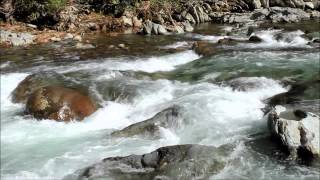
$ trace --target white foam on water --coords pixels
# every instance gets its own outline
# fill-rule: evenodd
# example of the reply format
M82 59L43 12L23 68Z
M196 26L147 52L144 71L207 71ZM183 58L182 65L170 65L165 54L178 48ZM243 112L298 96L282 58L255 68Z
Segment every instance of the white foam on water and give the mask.
M214 80L219 77L222 73L220 72L213 72L215 73L211 73L206 75L201 79L204 81L210 80Z
M206 41L211 41L209 42L215 43L222 39L230 37L228 36L222 36L208 35L194 34L192 37L195 39Z
M10 61L6 61L8 62L1 63L0 68L1 69L2 69L9 66L10 65Z
M138 58L112 58L93 60L88 61L84 62L74 63L70 66L50 67L46 67L47 70L54 70L61 73L66 73L71 72L88 70L89 71L93 70L99 71L103 70L120 71L128 71L126 70L148 72L150 73L160 71L170 71L175 70L176 66L180 65L196 60L200 58L200 56L191 50L181 52L177 53L158 57ZM39 67L33 68L33 71L39 71L44 67Z
M285 90L277 83L270 83L268 88L259 89L249 92L241 92L233 91L227 87L221 87L207 83L192 84L163 80L159 80L142 83L139 95L130 104L124 104L113 102L107 102L105 106L101 108L82 122L63 123L49 120L37 121L33 118L15 115L1 119L2 123L1 144L2 152L2 168L14 170L14 174L4 173L3 177L17 177L21 178L30 177L37 179L41 179L49 177L59 179L79 169L96 162L105 157L121 155L138 154L150 152L159 147L183 143L197 143L217 146L228 142L232 142L247 135L246 131L255 126L254 124L261 121L262 113L259 109L264 106L261 100L272 95ZM161 138L157 140L146 140L138 138L111 139L108 134L115 129L120 129L137 122L150 118L163 109L171 106L174 104L183 106L186 111L181 112L188 125L176 132L161 127ZM3 82L12 82L7 86L1 86L1 92L7 97L14 88L27 74L8 74L1 77ZM13 106L9 99L4 99L0 102L7 106ZM3 109L2 113L6 114L9 109ZM33 151L32 155L25 153Z
M12 73L1 75L1 155L2 179L46 179L59 179L77 170L97 162L106 157L148 153L160 147L171 145L192 143L217 146L228 143L235 143L247 138L251 134L257 132L265 123L262 118L263 114L261 110L265 105L262 100L282 92L287 91L277 81L262 77L253 77L250 82L259 82L258 86L247 91L233 91L231 87L223 87L201 81L200 82L184 83L176 81L162 80L137 80L132 77L125 80L136 84L137 93L133 100L125 103L111 102L104 102L104 106L81 122L66 123L49 120L38 121L29 116L24 116L18 113L23 111L24 106L13 104L10 100L10 92L29 74ZM99 72L97 76L90 79L96 83L104 83L104 80L127 78L119 72L123 70L151 72L175 70L176 66L190 62L200 58L192 51L187 51L166 56L132 59L124 58L97 60L75 63L71 66L47 67L60 72L69 72L84 71L90 73ZM121 129L130 125L150 118L162 110L173 105L183 106L181 114L184 120L181 128L172 130L160 127L160 139L150 139L138 137L120 138L111 138L110 133L115 130ZM243 153L247 148L240 144L231 159L239 156L241 164L229 165L224 170L244 170L234 168L238 166L252 168L257 165L246 162L249 157L243 157ZM211 72L203 80L214 79L219 76L219 72ZM265 177L260 169L256 175L260 177ZM221 178L230 177L226 174L221 173ZM260 53L264 57L269 54ZM274 53L274 57L279 55Z
M174 49L182 47L186 47L190 46L190 42L189 44L187 41L181 41L174 43L170 45L167 45L160 48L167 49Z
M1 104L1 119L8 119L4 117L10 116L13 113L20 109L21 109L22 105L20 104L13 104L11 101L11 93L15 88L19 82L23 80L28 74L22 73L12 73L8 74L1 74L0 78L1 80L1 90L0 94Z
M178 93L178 94L184 97L179 98L179 103L184 105L185 109L189 110L185 113L190 124L182 134L181 141L185 143L198 143L217 146L230 142L233 142L247 136L249 131L254 131L254 127L262 125L264 121L261 121L263 114L261 110L265 105L262 100L276 94L286 91L281 85L274 81L272 85L248 92L232 91L232 89L228 87L220 87L210 84L202 83L193 87L188 87L186 90ZM188 136L188 134L192 134L195 136Z
M217 174L211 176L209 179L254 179L272 180L275 179L291 180L310 179L319 179L320 174L317 170L310 172L306 166L301 166L297 164L292 163L288 165L284 163L281 163L277 160L263 155L258 152L254 152L253 150L248 148L242 141L236 147L231 155L227 159L228 162L222 171Z
M266 30L264 31L259 31L252 34L252 36L255 35L261 38L263 42L259 43L249 43L243 44L245 43L238 44L239 47L254 48L268 48L272 49L281 48L309 48L311 47L307 45L309 41L302 37L304 33L300 30L291 32L282 32L282 30ZM275 36L279 36L278 38Z

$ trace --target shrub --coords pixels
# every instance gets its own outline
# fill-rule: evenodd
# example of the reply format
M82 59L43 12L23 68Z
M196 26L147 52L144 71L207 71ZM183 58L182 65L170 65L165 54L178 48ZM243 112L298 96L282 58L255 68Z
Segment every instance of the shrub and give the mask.
M35 24L41 26L49 25L53 25L57 23L58 21L58 14L61 9L66 5L66 0L15 0L14 5L15 10L14 12L14 16L17 20Z

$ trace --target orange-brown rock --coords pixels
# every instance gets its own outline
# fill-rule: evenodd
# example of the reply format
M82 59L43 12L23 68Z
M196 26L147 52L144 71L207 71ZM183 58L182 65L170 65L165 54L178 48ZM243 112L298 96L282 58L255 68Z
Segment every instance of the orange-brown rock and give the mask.
M32 115L38 119L50 119L59 121L63 121L67 122L73 120L78 120L78 121L82 120L96 111L96 106L92 100L88 96L84 95L77 91L72 89L56 86L47 86L39 89L32 93L29 97L26 106L26 113Z
M12 97L12 101L15 103L26 103L29 96L36 90L42 87L48 86L50 85L61 86L65 86L65 84L69 84L64 81L66 81L63 76L53 71L42 71L37 73L29 75L22 81L18 84L18 85L13 91L11 95Z
M215 44L205 41L198 41L194 43L192 48L193 48L196 53L200 55L207 56L213 55L217 53L217 49Z

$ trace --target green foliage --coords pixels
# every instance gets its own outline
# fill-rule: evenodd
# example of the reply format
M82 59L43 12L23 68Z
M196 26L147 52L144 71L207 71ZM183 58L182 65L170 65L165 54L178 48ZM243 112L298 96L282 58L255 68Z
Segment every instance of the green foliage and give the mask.
M62 8L66 5L67 0L15 0L14 5L15 11L14 15L16 19L26 22L43 25L50 24L50 25L56 22L57 20L57 15Z

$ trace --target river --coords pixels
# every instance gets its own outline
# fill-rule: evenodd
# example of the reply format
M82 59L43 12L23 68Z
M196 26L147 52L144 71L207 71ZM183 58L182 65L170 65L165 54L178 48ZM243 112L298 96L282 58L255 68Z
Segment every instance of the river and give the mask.
M202 24L192 33L177 35L160 36L122 35L112 37L103 35L95 36L88 38L97 48L89 49L76 49L73 42L62 42L21 48L1 49L1 179L61 179L65 176L99 161L106 157L123 156L147 153L164 146L180 144L198 144L218 147L225 144L235 144L234 150L226 159L226 165L219 173L210 175L212 179L316 179L320 177L319 165L306 166L302 164L289 162L277 157L277 147L269 140L267 125L261 110L265 105L263 100L277 94L287 91L289 87L283 84L281 80L293 78L307 80L319 75L319 49L311 46L305 32L319 38L320 28L313 21L301 24L289 25L274 29L266 28L256 30L255 34L264 40L259 43L240 43L222 46L222 53L202 57L184 46L191 46L192 42L199 40L206 40L214 44L223 37L242 39L248 38L246 30L228 31L233 27L213 24ZM88 88L90 93L99 103L101 107L93 114L81 122L64 123L47 120L38 121L31 117L23 114L24 105L11 103L10 92L28 75L44 70L57 72L69 79ZM178 129L161 129L160 138L146 138L137 136L125 138L112 138L110 133L149 118L164 109L175 105L182 107L182 115L185 121ZM238 77L246 77L258 85L246 91L233 90L227 82ZM319 100L317 89L312 89L305 95L304 100ZM125 44L128 49L109 48L111 44L116 46L121 43ZM281 38L277 40L276 34L281 34Z

